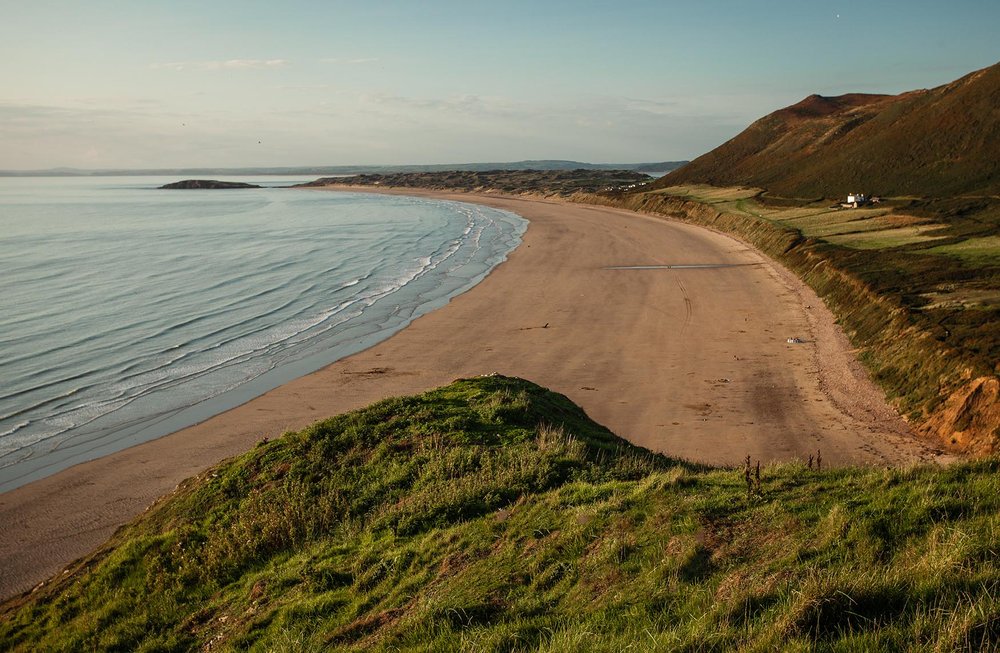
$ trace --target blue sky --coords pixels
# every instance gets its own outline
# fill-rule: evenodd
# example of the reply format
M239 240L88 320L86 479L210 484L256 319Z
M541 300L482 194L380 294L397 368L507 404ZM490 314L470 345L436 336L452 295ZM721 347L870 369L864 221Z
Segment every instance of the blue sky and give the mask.
M552 158L630 162L694 158L738 133L756 118L813 93L897 92L935 86L999 61L1000 1L980 0L881 2L745 1L659 2L523 1L298 2L0 1L0 168L233 166L434 163Z

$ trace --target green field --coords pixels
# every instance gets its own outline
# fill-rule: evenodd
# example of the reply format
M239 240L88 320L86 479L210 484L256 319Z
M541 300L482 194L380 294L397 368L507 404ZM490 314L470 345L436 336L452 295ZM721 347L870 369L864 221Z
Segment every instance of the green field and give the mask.
M856 249L883 249L928 242L944 238L942 235L937 235L941 229L941 225L919 225L915 226L881 229L876 227L844 233L836 233L827 235L822 238L832 243Z
M689 198L694 200L711 204L730 203L758 196L762 190L754 188L728 187L716 187L708 185L700 185L675 186L656 190L651 192L666 194Z
M989 236L985 237L967 239L957 243L938 247L928 250L932 253L954 257L975 264L996 265L1000 264L1000 236Z
M795 228L806 237L819 239L853 249L879 249L929 242L946 237L942 232L946 225L924 218L894 213L891 207L848 209L830 206L826 203L812 203L806 206L769 206L755 200L762 194L758 188L720 188L696 184L662 188L651 192L693 200L711 205L721 211L741 213Z
M2 607L0 649L16 651L317 651L321 650L546 651L1000 651L1000 462L993 459L934 468L820 470L806 462L761 468L709 469L658 456L629 445L593 422L565 398L524 381L495 376L466 380L417 397L388 400L269 442L188 481L97 551L39 589Z

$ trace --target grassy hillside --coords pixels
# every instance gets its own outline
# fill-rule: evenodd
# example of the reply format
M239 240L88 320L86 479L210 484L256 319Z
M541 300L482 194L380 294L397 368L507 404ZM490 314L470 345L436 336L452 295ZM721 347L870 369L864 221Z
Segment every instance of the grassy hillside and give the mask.
M770 194L793 198L842 198L853 191L885 196L928 197L973 196L986 199L1000 194L1000 70L1000 63L935 89L909 92L897 96L853 94L837 97L811 96L799 103L763 117L733 139L659 180L659 188L701 182L718 186L748 186L766 189Z
M1000 462L987 460L941 468L818 470L803 464L743 469L702 469L634 448L592 422L566 399L527 382L500 376L461 381L417 397L388 400L261 445L182 484L96 552L41 587L0 607L0 650L224 651L461 650L501 651L652 650L719 651L1000 650L1000 567L996 551L1000 512Z

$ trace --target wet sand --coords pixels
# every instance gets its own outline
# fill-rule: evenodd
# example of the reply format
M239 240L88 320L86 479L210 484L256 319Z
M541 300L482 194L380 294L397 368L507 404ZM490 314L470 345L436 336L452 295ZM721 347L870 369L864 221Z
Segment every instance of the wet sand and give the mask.
M803 459L820 449L828 464L896 464L940 458L938 453L913 437L864 374L829 312L804 284L752 248L725 235L680 222L602 207L505 197L406 192L482 203L515 212L531 220L523 244L481 284L376 346L278 388L239 407L171 435L75 467L0 495L0 598L27 590L103 542L113 531L191 475L260 441L392 395L417 393L460 378L495 372L525 378L569 396L598 421L632 442L669 455L716 464L736 464L747 455L763 461Z

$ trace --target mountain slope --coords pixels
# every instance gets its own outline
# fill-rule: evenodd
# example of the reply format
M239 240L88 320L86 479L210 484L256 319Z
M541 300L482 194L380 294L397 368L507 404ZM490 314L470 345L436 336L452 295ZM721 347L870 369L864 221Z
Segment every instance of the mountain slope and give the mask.
M854 191L886 196L942 197L956 195L1000 195L1000 69L1000 63L934 89L914 91L895 96L854 94L835 97L810 96L801 102L761 118L736 137L659 180L654 186L660 188L689 183L706 183L718 186L746 186L763 188L773 195L800 198L836 198Z

